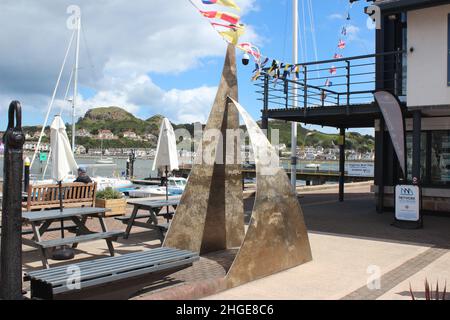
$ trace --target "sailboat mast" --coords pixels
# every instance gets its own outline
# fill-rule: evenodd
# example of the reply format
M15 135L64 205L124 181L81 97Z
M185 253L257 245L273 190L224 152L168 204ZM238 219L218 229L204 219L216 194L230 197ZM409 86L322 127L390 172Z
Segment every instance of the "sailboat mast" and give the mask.
M76 49L75 56L74 79L74 92L73 96L72 115L72 151L75 152L76 125L75 120L76 122L76 111L78 91L78 79L79 61L80 43L81 21L81 12L79 18L78 16L77 27L77 32Z
M291 151L292 155L291 168L291 183L295 192L296 192L297 172L297 150L298 128L298 122L292 122L291 135ZM298 63L298 5L298 0L293 0L293 61L294 65ZM293 102L293 109L298 107L297 95L298 89L295 81L297 81L296 75L294 72Z

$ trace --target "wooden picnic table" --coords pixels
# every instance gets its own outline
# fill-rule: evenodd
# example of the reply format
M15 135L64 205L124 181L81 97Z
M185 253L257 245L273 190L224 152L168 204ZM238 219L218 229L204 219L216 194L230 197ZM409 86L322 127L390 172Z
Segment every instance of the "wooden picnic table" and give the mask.
M134 207L131 216L116 218L126 224L127 224L127 228L125 232L124 239L128 239L133 226L137 226L142 228L159 231L162 242L164 239L164 234L167 230L171 219L173 218L174 212L169 212L168 209L165 213L161 210L172 207L175 211L180 201L179 199L168 199L170 200L136 201L132 201L128 203ZM166 218L168 224L160 224L157 218L162 216ZM139 210L143 210L149 212L146 214L138 215ZM144 223L144 222L135 221L144 218L148 220Z
M36 248L40 249L43 266L48 269L49 267L47 256L47 249L67 245L72 245L75 249L79 243L89 242L99 240L105 240L107 244L111 256L114 256L114 249L112 241L123 235L123 231L108 231L107 227L104 221L105 213L109 210L102 208L83 207L81 208L69 208L65 209L61 212L59 209L46 211L32 212L24 212L22 215L22 220L24 224L30 224L33 232L33 239L29 239L23 238L23 243ZM47 232L52 224L62 220L72 221L76 227L76 236L62 239L46 240L42 240L42 236ZM102 232L95 232L88 229L86 222L89 217L98 219Z

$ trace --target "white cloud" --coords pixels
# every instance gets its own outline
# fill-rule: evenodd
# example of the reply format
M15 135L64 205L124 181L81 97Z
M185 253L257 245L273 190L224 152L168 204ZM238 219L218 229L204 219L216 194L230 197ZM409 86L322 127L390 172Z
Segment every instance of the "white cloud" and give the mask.
M359 38L360 28L354 25L349 25L345 28L347 29L347 33L348 39L351 41L360 39Z
M83 31L81 44L80 87L88 88L94 92L93 97L87 98L80 97L81 113L92 107L111 105L125 106L129 111L136 112L149 109L170 116L172 121L182 121L199 117L205 118L214 97L214 87L204 86L182 90L175 88L164 90L152 81L150 74L165 74L182 73L202 66L202 58L223 56L226 45L210 26L195 10L188 1L142 0L89 1L81 0L75 2L82 10ZM3 23L0 32L0 41L8 50L0 50L0 86L3 90L0 95L1 109L13 97L20 99L29 110L44 115L49 102L71 33L66 27L66 9L74 0L2 0L0 15L0 21L20 21L20 23ZM55 108L71 108L62 98L69 74L69 69L64 74L62 85ZM243 15L250 11L258 9L255 0L238 0ZM261 40L252 27L248 25L248 32L244 39L259 44ZM69 66L73 57L71 53Z
M337 13L336 13L334 13L328 16L328 18L332 20L342 20L346 18L341 14Z

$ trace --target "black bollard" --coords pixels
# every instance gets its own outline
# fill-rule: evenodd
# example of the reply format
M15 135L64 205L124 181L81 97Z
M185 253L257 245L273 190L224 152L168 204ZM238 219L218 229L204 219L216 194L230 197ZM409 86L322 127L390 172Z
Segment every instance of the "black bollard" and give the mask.
M22 207L21 209L22 195L23 159L23 147L25 140L21 125L21 104L17 101L13 101L9 108L9 116L8 127L3 139L5 144L4 161L3 202L2 221L0 271L0 298L6 300L19 300L23 298L22 293L22 220ZM17 122L14 127L14 120Z
M131 178L130 171L130 159L127 159L126 166L126 178L129 179Z
M130 156L129 161L130 159L130 177L133 178L134 176L134 166L136 158L136 154L135 150L132 150Z

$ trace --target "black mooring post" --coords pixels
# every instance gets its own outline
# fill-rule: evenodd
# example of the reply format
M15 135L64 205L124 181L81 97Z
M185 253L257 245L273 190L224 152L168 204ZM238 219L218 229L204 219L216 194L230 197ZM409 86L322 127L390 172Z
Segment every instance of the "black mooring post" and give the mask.
M22 188L23 166L23 147L25 140L21 125L21 105L19 101L14 101L10 104L8 118L8 127L3 139L5 147L4 156L3 206L2 213L2 223L0 269L0 298L6 300L19 300L23 298L22 293L22 240L21 236L22 222Z
M341 128L340 131L340 136L339 140L340 151L339 172L340 173L339 178L339 201L342 202L344 201L345 185L345 142L346 144L345 137L345 128Z
M130 159L127 159L126 166L126 178L129 179L131 178L130 171Z
M25 159L24 170L24 189L23 191L27 193L29 188L30 182L30 172L31 162L29 158L27 158Z

